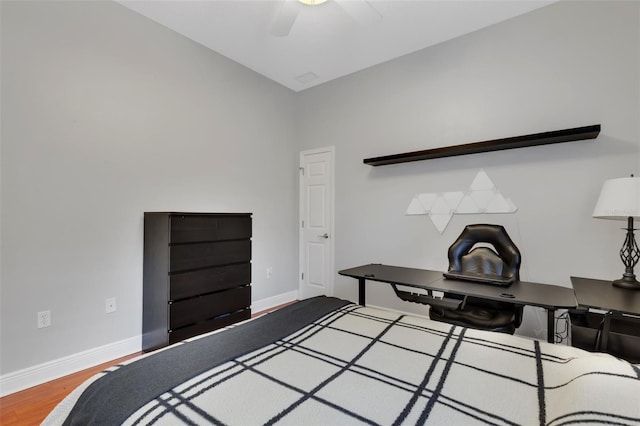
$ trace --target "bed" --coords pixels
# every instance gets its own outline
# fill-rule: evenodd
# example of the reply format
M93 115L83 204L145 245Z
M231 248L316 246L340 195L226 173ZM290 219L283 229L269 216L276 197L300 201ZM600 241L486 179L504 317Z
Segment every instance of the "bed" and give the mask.
M318 297L301 301L256 319L148 354L102 372L75 390L52 411L43 425L87 425L91 424L162 425L190 424L247 425L436 424L464 425L470 424L531 425L597 424L640 425L640 367L604 354L594 354L578 349L505 334L462 328L416 316L363 306L332 297Z

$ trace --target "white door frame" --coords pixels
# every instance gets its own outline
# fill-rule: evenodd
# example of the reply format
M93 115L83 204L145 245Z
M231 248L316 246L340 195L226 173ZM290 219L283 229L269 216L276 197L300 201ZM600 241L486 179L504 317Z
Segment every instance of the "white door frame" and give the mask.
M299 163L299 215L298 219L299 235L299 271L298 275L299 283L299 298L303 297L305 293L303 289L304 284L303 273L305 273L304 256L304 243L303 226L305 190L302 177L304 172L304 159L306 155L310 155L322 153L330 153L330 164L328 172L330 177L329 190L330 188L330 194L327 201L330 205L329 212L329 217L330 223L328 232L330 237L327 241L328 245L327 268L330 272L326 278L326 295L331 296L334 294L334 287L335 275L334 271L335 265L335 166L335 146L326 147L302 151L300 152Z

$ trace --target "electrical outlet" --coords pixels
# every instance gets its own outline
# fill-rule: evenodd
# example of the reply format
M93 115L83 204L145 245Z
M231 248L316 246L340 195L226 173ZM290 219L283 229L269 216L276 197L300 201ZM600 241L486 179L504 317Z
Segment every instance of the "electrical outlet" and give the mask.
M47 327L51 325L51 314L49 310L45 311L42 311L37 313L37 327L40 328Z
M273 267L268 267L266 270L266 279L270 279L273 275Z
M105 301L105 312L107 313L111 313L116 311L116 298L114 297L112 298L107 298Z

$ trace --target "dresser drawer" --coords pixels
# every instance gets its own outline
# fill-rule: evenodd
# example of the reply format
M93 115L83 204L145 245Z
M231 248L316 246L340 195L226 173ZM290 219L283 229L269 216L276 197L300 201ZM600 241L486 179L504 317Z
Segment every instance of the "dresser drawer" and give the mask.
M250 284L251 282L251 265L248 261L247 263L222 266L175 274L169 277L169 297L170 301L174 301L199 295Z
M236 241L228 241L179 245L170 246L170 273L181 271L203 268L234 263L248 262L251 258L251 240L240 240Z
M240 239L247 239L252 237L251 216L237 216L231 215L227 216L195 215L176 215L171 217L171 228L170 243L178 243L201 242Z
M243 286L207 295L175 302L169 305L170 326L170 330L175 330L181 327L201 322L228 313L234 312L250 306L251 302L251 286Z
M215 330L228 326L237 322L251 318L251 313L250 309L245 309L233 313L189 326L175 330L169 331L169 344L171 344L197 335Z

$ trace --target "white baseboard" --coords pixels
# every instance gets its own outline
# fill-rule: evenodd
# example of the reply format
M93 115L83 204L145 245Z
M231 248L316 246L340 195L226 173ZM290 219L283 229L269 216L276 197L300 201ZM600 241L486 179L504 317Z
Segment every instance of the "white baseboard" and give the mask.
M141 351L141 335L88 350L0 376L0 397L14 393L100 364ZM298 296L297 290L252 302L252 309L254 313L270 309L279 305L296 300Z
M26 389L106 362L141 351L141 336L137 336L88 350L51 361L4 375L0 377L0 397Z
M252 302L252 313L255 313L270 309L279 305L293 301L298 299L298 291L296 290L274 296L264 299L258 301Z

